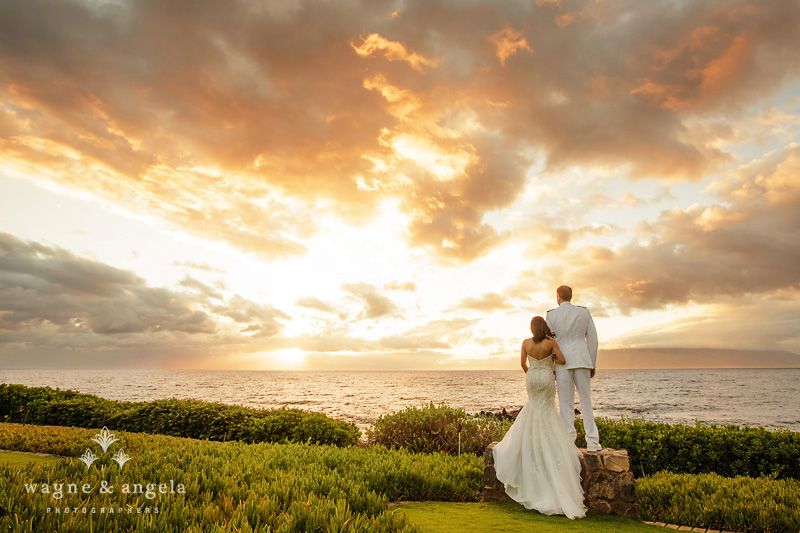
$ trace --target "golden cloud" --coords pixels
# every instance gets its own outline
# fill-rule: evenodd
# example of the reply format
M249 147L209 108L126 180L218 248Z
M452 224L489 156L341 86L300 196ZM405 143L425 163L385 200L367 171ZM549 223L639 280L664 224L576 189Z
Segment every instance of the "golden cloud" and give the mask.
M9 173L53 181L67 188L91 193L149 216L157 216L190 233L270 258L305 254L308 237L319 230L310 214L317 209L363 224L387 197L397 197L408 219L408 245L427 249L445 261L470 262L505 241L507 235L487 221L487 213L510 206L524 190L532 167L542 158L552 180L560 169L596 165L619 170L633 179L697 180L731 160L713 135L687 135L687 123L706 113L736 113L773 92L798 73L800 6L789 0L753 7L747 2L702 2L675 9L666 1L630 9L609 3L585 2L566 13L559 2L476 4L431 1L403 7L402 14L378 3L296 5L296 10L249 6L128 3L103 5L74 1L51 3L34 0L0 4L3 82L0 86L0 168ZM794 194L789 161L785 176L773 175L774 203ZM628 30L608 32L622 20ZM30 16L45 9L51 17Z
M531 52L533 51L524 37L521 32L509 27L487 37L488 41L495 45L496 49L496 54L500 62L504 66L507 59L521 50Z
M435 67L439 63L435 60L428 59L418 54L408 52L405 45L399 42L391 41L376 33L367 36L360 45L350 44L360 57L369 57L381 52L389 61L403 61L407 63L415 70L422 70L422 66Z

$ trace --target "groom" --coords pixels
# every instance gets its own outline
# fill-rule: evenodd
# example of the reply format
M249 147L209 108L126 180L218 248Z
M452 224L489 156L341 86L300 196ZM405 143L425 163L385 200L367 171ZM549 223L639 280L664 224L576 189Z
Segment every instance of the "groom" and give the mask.
M572 289L563 284L556 290L559 307L548 311L546 315L546 321L566 359L566 364L556 366L556 379L559 401L560 414L567 424L572 439L578 437L574 425L575 388L578 391L588 451L600 451L599 434L593 415L590 393L590 382L595 373L598 345L598 339L596 329L588 309L571 305Z

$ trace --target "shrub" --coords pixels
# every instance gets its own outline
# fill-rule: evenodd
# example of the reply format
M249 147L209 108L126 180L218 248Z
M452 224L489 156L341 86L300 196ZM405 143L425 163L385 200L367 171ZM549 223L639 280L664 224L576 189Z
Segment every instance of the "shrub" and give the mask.
M754 478L741 476L729 478L714 474L678 474L663 472L640 479L637 484L637 493L644 520L660 521L694 527L745 532L757 531L780 532L800 532L800 481L792 479L777 480L768 477Z
M331 419L323 414L307 412L295 409L261 410L217 403L172 399L147 402L118 402L72 391L40 387L0 384L0 420L41 425L53 425L98 428L106 426L119 430L223 441L230 440L243 440L249 442L307 442L345 446L356 444L360 435L358 428L353 424Z
M329 444L344 446L355 444L360 436L359 430L353 425L330 419L321 413L312 413L294 409L281 409L271 411L261 412L252 416L247 421L242 432L237 435L238 439L248 442L307 442L315 444Z
M388 448L404 448L416 453L427 453L442 452L450 454L458 454L460 432L461 453L470 453L482 456L488 443L501 438L510 425L510 421L500 421L488 416L469 416L465 411L442 405L436 407L432 402L429 406L421 408L410 407L396 413L379 417L367 435L369 443L384 445Z
M664 471L680 473L716 473L727 477L772 475L778 478L789 478L800 479L800 433L784 430L769 431L763 428L733 426L673 425L624 419L616 420L597 418L602 444L607 447L628 450L633 472L638 476ZM578 444L585 445L582 423L576 419L576 427L579 433Z

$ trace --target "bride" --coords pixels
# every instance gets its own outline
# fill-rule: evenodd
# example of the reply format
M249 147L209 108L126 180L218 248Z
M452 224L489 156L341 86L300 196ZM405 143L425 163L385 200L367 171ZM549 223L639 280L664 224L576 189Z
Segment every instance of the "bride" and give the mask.
M580 476L581 471L580 452L575 446L562 419L556 411L555 402L554 363L565 364L565 359L558 345L554 340L544 318L536 315L530 324L533 337L524 341L521 350L521 365L526 374L527 402L502 440L493 450L497 479L504 484L506 493L514 500L526 507L547 515L562 514L571 519L584 517L586 512Z

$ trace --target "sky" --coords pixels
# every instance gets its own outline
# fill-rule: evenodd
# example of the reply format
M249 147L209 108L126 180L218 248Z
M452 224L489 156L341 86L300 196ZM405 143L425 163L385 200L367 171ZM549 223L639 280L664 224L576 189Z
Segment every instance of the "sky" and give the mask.
M590 308L599 332L601 349L696 348L800 351L800 4L794 0L757 1L623 0L341 0L199 1L177 0L6 0L0 3L0 367L268 369L516 369L521 339L530 335L529 320L556 306L555 289L564 283L574 288L573 303Z

